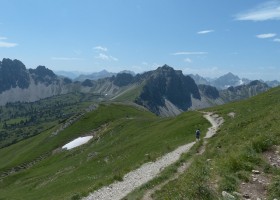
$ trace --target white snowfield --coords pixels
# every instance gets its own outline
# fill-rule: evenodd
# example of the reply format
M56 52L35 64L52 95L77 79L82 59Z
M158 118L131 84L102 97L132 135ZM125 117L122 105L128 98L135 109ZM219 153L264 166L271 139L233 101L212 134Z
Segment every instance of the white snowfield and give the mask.
M188 152L191 147L196 143L192 142L179 147L173 151L163 156L154 162L149 162L144 164L139 168L130 172L123 177L123 181L117 181L113 183L108 186L103 187L96 191L92 193L87 197L83 198L83 200L119 200L123 198L128 194L138 187L158 176L163 169L179 160L181 154ZM223 119L217 115L210 113L205 113L204 117L213 125L209 128L205 138L209 138L213 136L216 132L219 126L223 123Z
M65 149L69 150L82 145L86 143L91 139L94 137L92 136L88 136L84 137L80 137L68 143L61 148L63 149L67 148Z

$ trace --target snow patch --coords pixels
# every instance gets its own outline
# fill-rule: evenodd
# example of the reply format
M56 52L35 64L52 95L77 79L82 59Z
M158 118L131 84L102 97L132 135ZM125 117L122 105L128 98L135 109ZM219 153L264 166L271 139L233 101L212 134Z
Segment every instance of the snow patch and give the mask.
M88 136L84 137L80 137L68 143L61 148L63 149L67 148L65 149L69 150L82 145L86 143L91 139L94 137L92 136Z

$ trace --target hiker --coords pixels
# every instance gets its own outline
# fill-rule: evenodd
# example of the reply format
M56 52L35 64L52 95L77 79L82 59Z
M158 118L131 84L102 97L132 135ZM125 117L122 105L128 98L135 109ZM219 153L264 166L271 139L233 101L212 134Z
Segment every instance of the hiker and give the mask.
M197 129L196 132L196 140L199 141L200 139L200 129Z

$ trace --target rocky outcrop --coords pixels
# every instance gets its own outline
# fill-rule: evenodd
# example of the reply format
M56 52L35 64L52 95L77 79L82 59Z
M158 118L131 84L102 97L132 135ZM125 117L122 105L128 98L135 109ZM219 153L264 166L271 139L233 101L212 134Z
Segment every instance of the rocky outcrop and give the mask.
M202 98L201 97L197 86L192 78L188 76L183 76L182 71L176 70L166 65L162 66L164 67L160 67L151 74L148 78L139 97L136 101L137 103L146 107L153 112L160 115L160 108L162 109L163 107L168 108L166 101L170 105L174 105L178 110L187 111L192 105L191 97L198 99Z
M215 99L219 98L220 97L219 92L216 88L217 87L215 87L208 85L198 85L199 90L202 95L208 98Z
M25 65L21 61L17 60L13 60L4 58L0 63L0 105L4 105L9 102L33 102L38 100L56 95L65 94L71 92L89 92L90 90L88 87L90 83L84 83L84 85L79 82L73 82L69 79L65 78L60 78L49 69L44 66L39 66L35 69L26 69Z
M0 105L4 105L8 102L18 102L16 101L25 102L33 102L41 99L60 94L64 94L68 92L69 90L60 82L56 84L51 84L46 86L45 84L41 83L35 84L34 80L32 80L27 88L21 88L18 86L15 87L5 91L0 94Z
M229 102L234 101L245 99L256 95L262 93L266 91L270 88L267 84L260 82L262 81L255 80L246 85L242 85L235 87L229 87L228 89L220 91L220 96L225 102Z
M31 82L29 74L25 66L22 62L18 60L14 60L6 59L4 58L0 63L0 94L3 92L17 87L21 89L25 89L29 87L30 82Z

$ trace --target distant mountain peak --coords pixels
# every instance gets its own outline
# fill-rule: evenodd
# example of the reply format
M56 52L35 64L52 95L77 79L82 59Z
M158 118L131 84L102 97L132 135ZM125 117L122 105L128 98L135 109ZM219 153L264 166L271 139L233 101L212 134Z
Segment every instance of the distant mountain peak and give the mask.
M36 69L31 69L29 70L31 74L32 73L36 74L37 76L44 77L48 76L51 77L56 77L56 75L53 71L49 69L44 66L39 65Z
M161 67L159 67L154 71L154 75L173 76L171 75L177 74L179 76L184 76L181 70L175 70L171 67L168 65L166 64Z
M165 63L162 67L158 67L161 68L166 69L164 68L169 69L173 69L173 68L166 64Z
M119 74L123 73L128 74L132 74L130 75L135 76L135 73L133 71L127 70L123 70L118 73Z
M105 69L104 69L99 72L96 73L103 74L108 74L109 72Z
M165 64L162 66L157 68L156 71L175 71L172 67L166 64Z
M236 76L231 72L229 72L225 74L225 76L229 75L234 76Z
M2 63L0 60L0 94L4 91L9 90L9 89L18 87L24 89L29 87L30 81L29 75L24 64L21 61L17 60L12 60L7 58L3 58Z
M152 111L157 114L161 114L162 108L167 107L166 102L170 102L180 110L186 110L190 108L192 104L191 99L192 97L197 99L201 99L198 88L193 79L188 76L184 76L181 70L175 70L171 67L167 65L163 65L162 67L158 67L155 71L152 72L152 76L147 78L147 82L142 91L138 99L136 100L138 104L142 105L146 107Z
M241 79L239 77L231 72L228 72L228 73L220 77L221 78L230 78Z
M236 75L234 75L234 74L230 72L218 78L212 82L213 86L214 86L220 89L225 89L231 86L237 86L241 84L242 82L240 78Z

